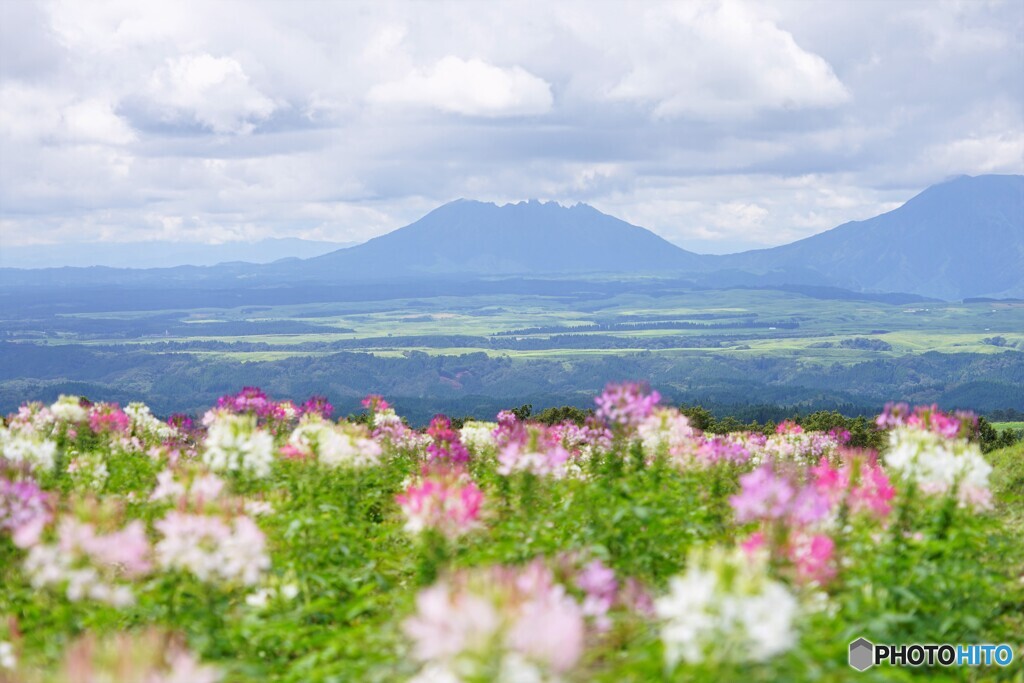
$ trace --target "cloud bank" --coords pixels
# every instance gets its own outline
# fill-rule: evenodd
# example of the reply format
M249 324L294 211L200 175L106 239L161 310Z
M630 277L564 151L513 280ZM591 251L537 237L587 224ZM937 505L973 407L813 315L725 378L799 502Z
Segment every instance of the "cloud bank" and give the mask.
M201 240L211 242L291 236L344 241L365 239L408 223L440 203L462 196L501 202L533 197L572 203L580 200L649 228L688 249L718 253L785 242L893 208L927 185L960 173L1024 173L1024 5L1018 2L869 3L838 0L813 13L802 0L685 2L297 3L239 0L156 2L133 0L0 2L0 245L73 241Z

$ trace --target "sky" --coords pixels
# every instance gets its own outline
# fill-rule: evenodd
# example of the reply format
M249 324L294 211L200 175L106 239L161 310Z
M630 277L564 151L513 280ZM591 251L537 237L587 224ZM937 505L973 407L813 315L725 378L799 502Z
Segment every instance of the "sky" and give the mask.
M586 204L656 232L682 247L704 253L722 253L781 244L893 209L929 185L961 174L1024 173L1024 2L988 0L908 2L896 0L654 1L366 2L216 0L0 1L0 245L171 240L218 243L276 237L358 242L394 229L457 197L507 203L529 198Z

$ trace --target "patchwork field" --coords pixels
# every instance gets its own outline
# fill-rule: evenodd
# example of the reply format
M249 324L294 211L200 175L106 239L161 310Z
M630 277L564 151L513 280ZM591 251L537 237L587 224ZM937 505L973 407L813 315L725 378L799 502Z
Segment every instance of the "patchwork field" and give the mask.
M131 389L162 411L193 410L233 385L262 384L282 394L324 393L351 410L361 395L388 390L419 421L440 410L477 415L520 402L585 405L587 394L620 377L647 377L672 399L740 409L745 404L773 404L801 411L838 408L860 414L878 410L889 397L981 410L1024 407L1024 304L1012 302L949 303L888 295L855 295L839 290L788 291L759 289L697 290L659 282L558 281L532 287L553 292L515 295L468 290L462 295L384 297L357 293L342 301L315 301L317 292L299 292L287 303L272 303L284 295L263 296L270 303L140 310L151 300L134 298L117 311L117 300L86 291L81 300L15 307L0 322L0 354L10 366L0 377L0 402L7 411L26 398L53 400L64 384L75 384L75 391L114 400ZM234 298L260 301L248 291ZM203 297L183 294L183 303Z

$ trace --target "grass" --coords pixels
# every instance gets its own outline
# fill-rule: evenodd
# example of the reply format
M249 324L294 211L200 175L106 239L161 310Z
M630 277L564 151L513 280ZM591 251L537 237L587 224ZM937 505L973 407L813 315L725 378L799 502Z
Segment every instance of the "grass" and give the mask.
M991 424L997 431L1024 431L1024 422L995 422Z

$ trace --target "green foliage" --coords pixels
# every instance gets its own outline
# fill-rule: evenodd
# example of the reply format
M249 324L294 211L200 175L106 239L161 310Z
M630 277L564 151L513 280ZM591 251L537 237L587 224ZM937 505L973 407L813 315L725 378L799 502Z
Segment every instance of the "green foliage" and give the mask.
M0 614L17 616L26 662L34 666L53 666L75 636L87 631L103 634L155 624L184 634L192 650L226 670L228 683L248 681L402 681L416 672L400 624L413 611L416 591L447 570L499 564L522 564L538 556L553 559L570 552L601 559L621 577L634 577L657 595L685 568L688 551L699 546L737 543L749 530L735 524L729 502L746 467L724 465L711 469L680 469L659 458L648 462L638 448L618 444L613 452L585 463L587 477L558 480L521 473L503 478L488 455L472 464L473 475L487 496L483 528L457 540L412 537L404 532L395 497L422 464L414 454L396 451L384 466L358 470L330 469L308 462L279 460L268 481L232 480L233 491L274 503L274 513L258 518L274 559L268 585L296 584L299 590L295 599L274 598L261 607L246 603L252 589L210 586L183 574L158 574L137 585L137 604L121 610L88 602L71 602L59 594L33 588L20 568L25 553L0 537ZM950 502L901 490L890 526L852 524L838 548L845 562L821 609L804 614L799 647L762 665L693 666L668 674L655 622L624 615L569 681L630 681L715 680L720 681L977 680L969 670L879 669L856 677L846 665L846 644L861 635L877 642L1018 642L1022 627L1024 551L1019 542L1024 525L1024 451L1019 447L990 452L997 509L991 513L973 513ZM102 495L124 502L127 515L151 523L158 512L146 500L161 464L139 453L109 455L110 475ZM802 419L807 428L849 428L858 421L824 411ZM728 425L698 406L685 409L695 426ZM52 490L70 487L66 472L47 482Z

